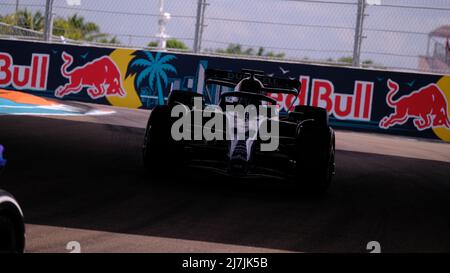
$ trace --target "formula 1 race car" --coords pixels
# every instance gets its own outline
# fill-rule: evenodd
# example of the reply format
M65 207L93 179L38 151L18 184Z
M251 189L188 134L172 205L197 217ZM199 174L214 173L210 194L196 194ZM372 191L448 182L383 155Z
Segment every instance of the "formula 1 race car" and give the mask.
M335 135L328 122L328 113L323 108L299 105L293 107L295 100L289 108L294 110L281 114L273 94L289 94L298 97L300 81L266 76L264 72L244 69L240 72L236 72L207 69L205 75L206 95L188 91L171 90L167 105L160 105L153 109L148 121L143 148L143 158L145 167L153 175L168 175L181 172L181 167L192 165L217 169L233 177L244 177L256 175L276 176L293 180L301 189L309 192L322 193L328 189L335 171Z
M18 203L11 194L5 191L0 190L0 253L23 253L25 246L25 228L22 211ZM0 144L0 176L6 164L6 160L2 158L3 148Z

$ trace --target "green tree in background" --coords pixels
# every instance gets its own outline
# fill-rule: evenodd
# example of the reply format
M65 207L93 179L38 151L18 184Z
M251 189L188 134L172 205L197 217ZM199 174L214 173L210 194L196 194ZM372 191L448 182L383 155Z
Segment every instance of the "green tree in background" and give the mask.
M150 47L158 47L159 46L159 42L155 41L150 41L152 42L149 42L147 46Z
M243 49L242 45L232 43L228 45L227 48L223 49L217 49L216 51L217 53L221 53L237 55L254 55L254 49L252 48Z
M63 36L68 39L77 40L93 41L103 43L118 44L121 42L115 37L109 38L109 35L101 32L99 26L95 23L85 21L84 17L75 14L66 18L58 17L54 19L53 26L53 35L59 36ZM31 12L26 9L15 13L3 16L0 16L0 22L2 22L10 25L14 25L31 30L43 32L44 31L45 19L41 12Z
M96 23L90 22L85 21L84 17L75 14L68 17L67 19L59 17L54 20L53 34L59 36L63 36L66 38L74 40L81 40L98 42L107 43L120 43L116 37L109 39L107 34L101 32L99 27Z
M285 53L275 53L271 51L267 52L265 52L265 48L263 47L259 47L257 55L260 56L272 57L279 58L283 58L285 57Z
M342 63L348 64L352 64L353 62L353 58L351 57L342 57L338 59L337 62ZM331 57L330 60L330 62L333 62L334 61Z
M352 64L353 62L353 57L342 57L337 60L340 63L348 64ZM376 66L372 60L368 59L362 61L362 67L374 67ZM333 61L332 58L331 61Z
M2 22L11 25L16 25L20 27L25 28L36 31L43 31L45 22L45 18L41 12L32 13L26 9L25 10L19 11L16 13L6 15L2 16L0 14L0 22Z
M342 63L346 63L351 64L353 63L353 58L351 57L342 57L338 59L338 62ZM363 66L370 66L374 64L374 62L372 60L368 59L369 60L364 60L362 63Z
M115 36L111 38L110 39L106 37L104 38L100 38L100 39L96 41L100 43L111 44L119 44L121 43L119 39Z
M189 48L185 43L176 39L170 39L168 40L167 41L167 47L170 48L186 50L190 49Z
M247 55L260 56L269 57L284 58L286 54L282 53L275 53L271 51L267 52L265 52L265 48L263 47L259 47L257 51L253 48L246 48L245 50L241 44L237 44L231 43L224 49L217 49L216 51L217 53L237 55Z
M171 49L175 49L188 50L189 48L185 43L179 40L175 39L168 39L166 45L167 48ZM157 47L159 46L159 42L157 41L153 41L149 43L148 42L148 47Z

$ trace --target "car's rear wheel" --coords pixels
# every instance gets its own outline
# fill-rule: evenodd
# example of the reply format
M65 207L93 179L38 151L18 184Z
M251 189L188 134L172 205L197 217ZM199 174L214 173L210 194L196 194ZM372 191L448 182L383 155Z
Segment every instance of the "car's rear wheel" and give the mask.
M300 140L298 146L298 156L296 162L296 179L299 187L304 191L308 193L319 194L325 193L331 185L332 178L334 171L334 147L326 148L321 146L326 145L329 147L329 143L325 142L316 141L306 136L306 140ZM333 151L328 151L330 149Z
M310 107L306 106L302 106L299 112L294 112L290 114L299 124L297 130L297 139L295 155L296 157L296 182L298 187L304 192L315 194L322 194L327 191L331 184L334 172L335 156L335 146L334 134L328 125L328 116L325 109Z
M316 127L327 128L329 127L329 116L327 112L324 108L309 106L299 105L294 108L294 111L289 113L289 117L293 120L297 122L301 122L307 120L314 120L314 123Z

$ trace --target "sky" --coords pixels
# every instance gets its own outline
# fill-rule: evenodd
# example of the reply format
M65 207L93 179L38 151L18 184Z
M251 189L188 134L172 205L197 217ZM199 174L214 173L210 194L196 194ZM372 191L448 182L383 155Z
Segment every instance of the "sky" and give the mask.
M335 59L352 55L356 20L356 0L329 0L338 4L315 3L311 0L306 1L268 0L207 0L209 4L206 9L205 31L203 37L202 48L207 49L225 48L229 43L238 43L256 48L262 46L273 52L284 52L287 58L298 59ZM378 6L367 6L364 24L364 36L361 59L371 59L378 65L397 68L416 68L418 63L417 55L426 55L429 32L442 25L450 25L450 0L381 0L382 5L425 6L444 9L421 9ZM54 13L58 16L67 16L77 12L90 21L96 22L100 26L102 31L118 37L122 44L131 44L135 46L145 46L158 33L157 16L159 9L159 0L81 0L81 6L75 7L68 6L66 0L55 0ZM165 0L165 10L171 14L172 18L167 27L167 33L171 36L182 40L192 48L195 26L195 17L197 6L197 0ZM31 10L44 9L45 0L20 0L21 7L26 6ZM0 3L0 14L6 14L14 11L15 0L2 0L6 5ZM245 20L238 23L232 19Z

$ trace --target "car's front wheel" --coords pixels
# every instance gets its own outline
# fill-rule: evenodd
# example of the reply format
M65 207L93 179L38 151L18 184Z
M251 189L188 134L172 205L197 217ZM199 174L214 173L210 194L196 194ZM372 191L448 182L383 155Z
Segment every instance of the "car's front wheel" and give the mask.
M171 131L172 119L170 113L170 108L166 106L159 106L152 110L147 126L142 150L144 167L151 177L159 178L171 176L176 173L176 170L180 168L183 162L183 150L181 142L174 141L171 135Z
M0 216L0 253L15 253L22 252L18 249L17 248L17 244L16 240L17 236L14 224L12 220L6 217L2 216Z

